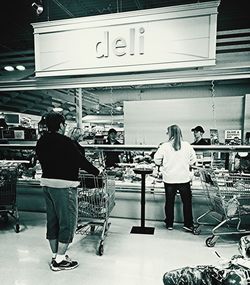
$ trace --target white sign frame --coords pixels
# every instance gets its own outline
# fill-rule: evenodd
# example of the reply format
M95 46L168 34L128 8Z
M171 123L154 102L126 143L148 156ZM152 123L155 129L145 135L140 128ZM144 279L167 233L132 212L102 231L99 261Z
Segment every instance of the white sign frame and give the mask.
M35 63L36 77L101 74L131 72L157 71L178 68L190 68L215 65L216 51L217 9L221 1L208 2L191 4L121 13L46 22L32 24L34 29Z

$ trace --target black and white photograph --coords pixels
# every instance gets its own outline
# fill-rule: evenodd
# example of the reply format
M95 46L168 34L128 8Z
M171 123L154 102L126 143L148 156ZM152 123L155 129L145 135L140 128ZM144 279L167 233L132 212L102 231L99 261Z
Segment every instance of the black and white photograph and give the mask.
M0 252L1 259L0 278L1 285L181 285L250 285L250 16L248 0L2 0L0 11Z

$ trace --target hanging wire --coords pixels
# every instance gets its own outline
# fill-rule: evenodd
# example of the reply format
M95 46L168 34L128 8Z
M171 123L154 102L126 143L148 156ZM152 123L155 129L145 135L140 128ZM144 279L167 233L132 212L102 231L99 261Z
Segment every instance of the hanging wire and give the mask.
M113 112L114 107L113 94L113 89L112 86L110 90L111 98L111 106L110 110L111 120L111 126L112 126L114 121Z
M120 11L121 13L123 9L122 4L122 0L120 0Z
M47 21L50 21L50 1L45 2L47 3Z
M122 0L117 0L116 3L117 8L116 6L117 9L117 13L122 12Z
M116 9L117 7L117 13L121 12L119 10L119 0L117 0L117 4L116 2L117 6Z
M215 87L214 80L212 80L211 83L211 90L210 88L211 92L212 106L212 112L213 120L214 128L217 129L216 115L215 104Z
M139 95L139 99L141 102L142 98L142 94L143 92L140 88Z

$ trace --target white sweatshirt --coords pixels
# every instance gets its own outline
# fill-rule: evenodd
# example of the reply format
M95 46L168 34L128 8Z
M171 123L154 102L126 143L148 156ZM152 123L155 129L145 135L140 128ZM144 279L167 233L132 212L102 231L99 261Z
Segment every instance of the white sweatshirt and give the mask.
M157 151L154 156L154 162L158 165L162 165L162 169L163 181L167 183L186 183L190 181L191 174L190 171L190 166L196 163L196 155L194 150L192 146L188 142L182 141L181 144L181 150L175 151L173 147L171 142L167 142L162 144Z

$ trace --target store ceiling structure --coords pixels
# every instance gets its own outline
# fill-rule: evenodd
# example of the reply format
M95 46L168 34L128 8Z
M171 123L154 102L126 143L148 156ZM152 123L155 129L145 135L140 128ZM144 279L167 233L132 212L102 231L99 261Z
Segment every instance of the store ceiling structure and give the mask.
M190 0L78 0L11 0L2 0L0 12L1 13L0 60L0 91L3 84L10 86L16 82L22 82L36 80L35 73L33 33L33 29L31 23L97 15L132 11L201 2L206 2L207 0L200 1ZM37 115L41 115L55 107L63 107L67 119L74 119L76 115L75 100L76 89L71 88L69 83L69 87L64 89L54 88L49 88L42 90L32 90L32 88L24 90L6 90L0 92L0 110L25 113ZM244 29L246 32L242 35L244 38L243 42L235 48L244 49L245 52L250 52L250 30L249 11L246 0L221 0L218 12L217 30L222 33L223 39L223 31L238 30ZM109 104L101 103L96 92L96 88L91 87L84 89L83 115L89 115L98 113L115 115L122 114L121 103ZM39 16L32 6L33 2L43 7L43 11ZM6 71L3 67L8 66L13 66L15 70L10 72ZM16 69L16 65L22 65L26 68L23 72ZM72 79L67 77L67 82L80 80L82 78ZM149 88L160 88L161 84L155 84ZM110 92L109 86L101 88L105 91ZM217 44L217 52L220 53L220 44ZM122 88L137 88L134 86L125 86ZM121 88L118 84L115 88Z

